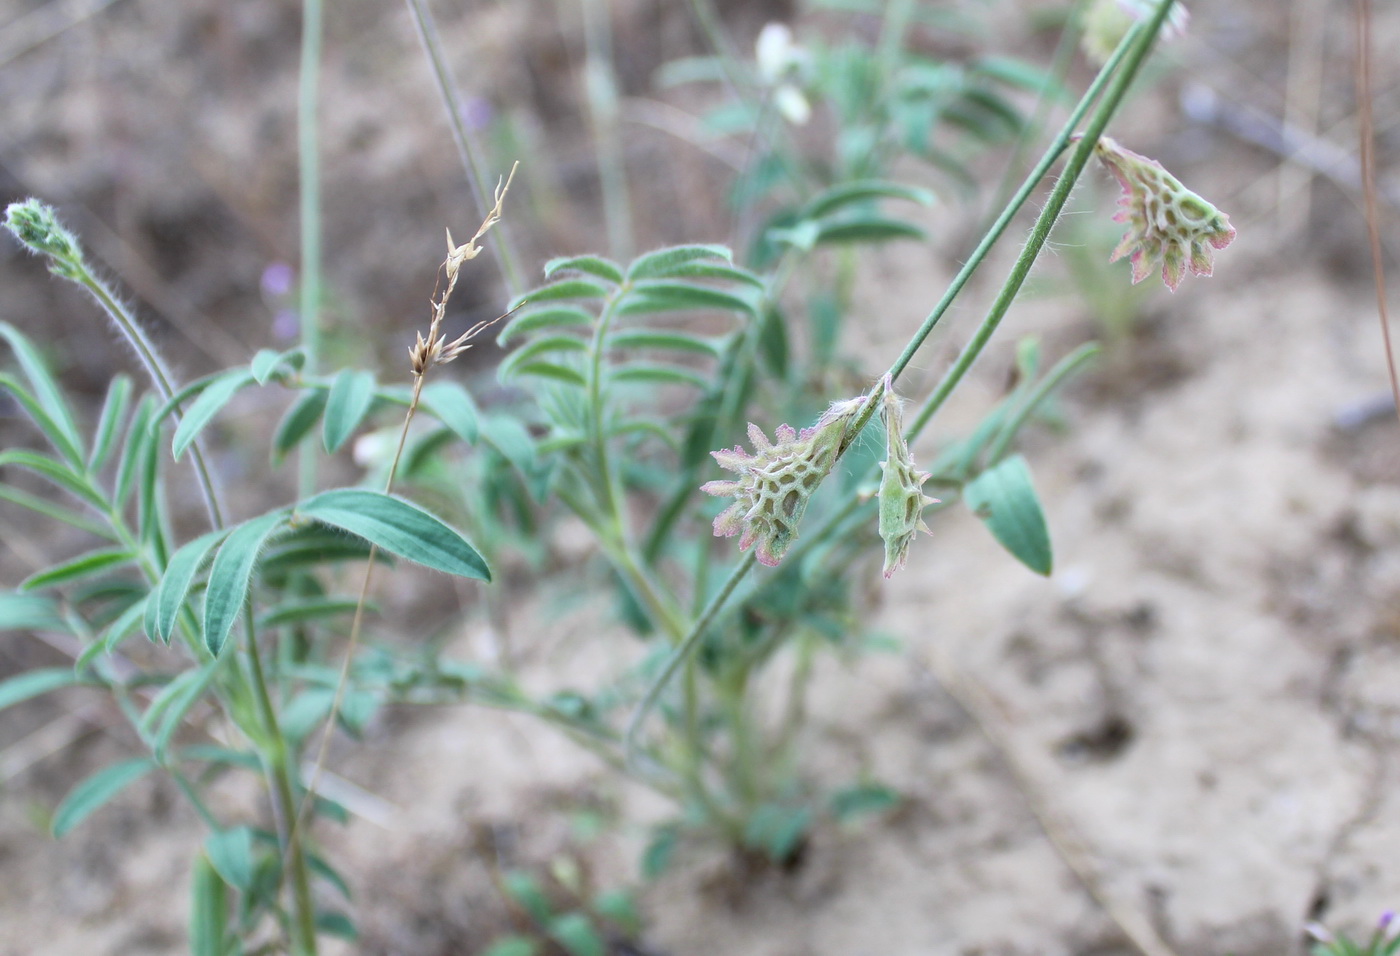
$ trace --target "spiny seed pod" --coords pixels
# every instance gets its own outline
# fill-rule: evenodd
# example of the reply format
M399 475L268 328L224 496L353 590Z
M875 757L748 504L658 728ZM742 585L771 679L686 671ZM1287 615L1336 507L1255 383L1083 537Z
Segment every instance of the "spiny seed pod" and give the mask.
M1179 182L1157 162L1126 149L1108 137L1101 137L1095 147L1096 156L1116 177L1124 189L1114 221L1128 224L1130 228L1113 252L1110 262L1129 255L1134 285L1148 276L1157 260L1162 260L1162 276L1167 287L1174 292L1187 272L1209 277L1213 270L1213 250L1226 248L1237 235L1227 215Z
M917 471L902 431L902 407L887 378L885 383L884 402L882 411L887 435L887 460L880 464L883 474L878 494L879 508L879 532L885 546L884 575L887 579L905 566L909 549L918 531L931 531L922 519L923 508L938 501L923 494L922 487L931 474Z
M710 452L722 467L738 474L737 480L717 480L706 483L700 490L715 496L734 496L735 502L714 519L714 534L729 537L739 534L741 552L757 543L756 560L769 567L778 565L797 535L797 529L810 498L833 467L847 428L864 403L863 397L834 403L813 426L798 432L785 423L778 428L771 443L759 427L750 423L747 431L755 451L750 455L740 446Z

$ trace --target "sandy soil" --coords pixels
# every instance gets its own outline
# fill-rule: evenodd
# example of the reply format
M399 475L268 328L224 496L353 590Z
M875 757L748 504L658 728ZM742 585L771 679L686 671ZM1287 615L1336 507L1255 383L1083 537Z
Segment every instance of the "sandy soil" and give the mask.
M949 512L881 596L875 627L901 639L902 652L822 666L811 711L810 772L832 780L869 772L906 796L896 813L849 831L822 830L796 874L760 876L736 890L724 859L696 859L645 890L646 952L672 954L966 956L1301 955L1305 919L1361 928L1400 899L1400 429L1391 413L1362 413L1386 393L1386 377L1353 194L1220 126L1185 119L1178 95L1194 81L1226 94L1227 105L1281 117L1288 80L1317 67L1288 114L1350 155L1349 47L1343 8L1295 0L1286 19L1264 1L1197 10L1196 35L1169 51L1185 67L1126 115L1121 133L1230 211L1241 238L1218 258L1217 277L1150 296L1136 325L1065 398L1065 433L1035 432L1027 448L1055 538L1057 573L1047 582L1014 565L969 515ZM252 0L205 15L124 0L0 65L8 193L51 195L155 315L192 374L270 341L276 307L256 292L263 267L296 256L290 139L295 20L289 6ZM362 748L343 747L333 763L366 816L330 839L354 880L367 954L471 953L508 923L492 880L494 864L574 859L599 886L632 881L644 823L665 811L557 736L521 717L457 709L389 713ZM8 712L0 736L0 955L181 952L193 817L162 783L141 784L64 842L47 838L37 823L75 779L130 749L101 702L77 696ZM328 116L330 269L343 311L398 351L430 285L443 211L466 200L402 11L358 9L332 17ZM481 88L559 146L527 195L562 203L554 234L528 237L549 252L590 244L591 189L577 100L557 81L577 59L570 32L527 29L548 5L518 4L443 19L454 50L483 57ZM936 248L891 247L872 259L860 300L873 321L850 337L864 367L881 368L963 253L963 212L951 205L931 212ZM47 333L75 386L97 393L118 356L92 336L85 307L0 243L6 290L0 317ZM1050 260L946 419L951 433L1001 392L1017 334L1038 334L1052 358L1099 333L1092 312L1060 293L1063 272ZM527 680L608 667L586 636L600 621L522 598L511 632L549 637L527 648ZM1393 185L1399 62L1378 63L1384 182ZM929 380L956 349L987 297L985 282L916 371ZM636 4L624 29L692 41L678 12ZM7 579L17 579L35 542L20 517L2 511ZM29 638L11 634L0 647L4 672L58 659ZM700 190L715 188L718 172L693 156L664 169ZM678 220L659 207L643 236L705 226L703 209ZM652 182L664 147L641 131L631 158ZM580 808L625 823L590 841L579 837ZM135 78L166 64L147 92L163 107L144 110ZM453 646L474 655L489 635L476 623ZM1400 37L1400 11L1384 11L1378 37ZM518 60L485 35L522 38ZM1092 190L1107 211L1111 194L1101 176ZM629 65L639 86L654 64ZM232 783L220 799L249 799Z

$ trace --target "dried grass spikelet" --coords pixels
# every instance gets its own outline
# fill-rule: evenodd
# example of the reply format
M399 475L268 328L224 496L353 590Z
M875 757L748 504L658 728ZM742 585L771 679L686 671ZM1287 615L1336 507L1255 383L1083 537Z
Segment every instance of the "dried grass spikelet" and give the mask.
M756 544L756 559L765 566L777 566L796 537L797 529L811 497L833 466L849 425L865 403L863 397L833 403L814 425L799 432L786 424L779 426L771 443L759 427L751 422L747 431L755 453L745 452L741 446L710 452L723 468L738 473L738 479L710 481L700 489L715 496L732 496L737 500L714 519L714 534L725 537L740 535L739 545L741 552Z
M433 366L447 364L465 352L476 335L500 319L493 319L477 323L456 339L448 342L440 330L447 303L455 287L462 264L475 258L482 251L479 243L491 228L499 222L503 214L503 203L519 163L515 163L505 181L498 183L494 193L494 205L472 238L460 246L455 243L449 228L446 233L448 254L440 269L446 277L446 285L439 297L431 302L433 311L429 329L426 338L420 330L414 345L409 349L412 374L419 379Z
M922 485L931 477L930 473L917 471L903 433L902 403L893 391L891 381L886 377L882 410L887 436L887 460L880 463L882 478L878 493L879 511L879 532L885 546L884 575L887 579L905 566L909 549L918 531L931 532L921 517L923 508L939 501L923 494Z

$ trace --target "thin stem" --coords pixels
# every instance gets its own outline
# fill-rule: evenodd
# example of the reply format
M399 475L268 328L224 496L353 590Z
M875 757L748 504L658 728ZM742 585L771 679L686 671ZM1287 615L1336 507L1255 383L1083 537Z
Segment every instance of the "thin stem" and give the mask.
M586 50L584 84L594 129L596 156L602 194L609 251L622 260L631 259L634 244L630 204L622 145L619 134L620 112L616 82L613 70L611 42L611 20L606 0L581 0Z
M492 205L488 197L488 185L490 181L482 148L477 139L469 133L466 123L467 113L441 47L440 34L430 9L422 0L407 0L408 7L433 72L435 83L447 114L453 140L467 175L468 183L481 216L485 217ZM505 224L501 225L485 238L505 279L508 292L513 299L524 289L524 282L518 261L511 245Z
M911 424L908 433L911 439L917 435L959 384L999 326L1023 284L1070 195L1099 138L1127 92L1150 48L1173 0L1161 0L1149 23L1140 23L1124 40L1096 79L1095 83L1035 171L1039 173L1070 140L1070 131L1087 109L1090 98L1108 77L1112 78L1104 97L1090 117L1085 131L1056 183L1008 277L984 320ZM1114 67L1121 61L1122 69L1114 73ZM997 223L1010 219L1004 213Z
M1041 380L1002 427L988 449L985 460L988 465L994 464L1003 457L1014 439L1029 417L1046 398L1054 390L1081 367L1099 354L1102 348L1096 343L1091 342L1083 345L1059 361Z
M299 313L302 343L305 354L304 375L313 378L319 371L321 356L320 306L322 297L322 255L320 167L318 110L323 31L323 0L304 0L298 95L298 150L300 253ZM316 488L317 454L313 443L304 443L299 453L298 491L301 498L311 495Z

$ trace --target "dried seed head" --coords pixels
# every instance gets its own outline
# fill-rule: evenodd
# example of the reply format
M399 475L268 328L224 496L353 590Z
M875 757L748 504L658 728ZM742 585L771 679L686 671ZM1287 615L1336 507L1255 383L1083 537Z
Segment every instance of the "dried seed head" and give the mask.
M922 519L923 508L939 501L923 494L922 487L931 474L917 471L902 431L902 403L893 393L891 381L887 378L885 383L884 402L882 410L887 436L887 461L881 462L882 478L878 494L879 508L879 532L885 546L884 575L887 579L905 566L909 549L918 531L930 531Z
M1126 149L1108 137L1101 137L1095 147L1096 156L1118 179L1123 188L1115 221L1129 224L1129 229L1113 252L1110 262L1129 255L1134 285L1148 276L1157 260L1162 260L1162 276L1167 287L1174 292L1187 272L1203 276L1212 275L1214 250L1226 248L1237 235L1227 215L1179 182L1157 162Z
M834 464L848 427L864 403L863 397L834 403L813 426L798 432L785 423L777 429L773 443L751 422L747 431L755 453L745 452L741 446L710 453L722 467L738 474L738 479L710 481L700 489L715 496L733 496L736 500L714 520L714 534L726 537L740 535L739 547L742 552L757 543L756 559L764 565L776 567L797 535L797 529L809 501Z
M1084 21L1084 31L1081 43L1084 53L1091 61L1101 65L1105 63L1133 25L1151 14L1156 6L1156 0L1095 0L1086 13ZM1159 35L1162 40L1169 41L1183 34L1188 24L1189 14L1183 3L1178 0L1169 12Z

